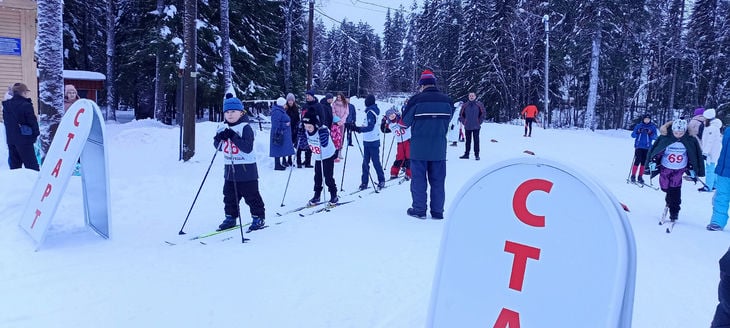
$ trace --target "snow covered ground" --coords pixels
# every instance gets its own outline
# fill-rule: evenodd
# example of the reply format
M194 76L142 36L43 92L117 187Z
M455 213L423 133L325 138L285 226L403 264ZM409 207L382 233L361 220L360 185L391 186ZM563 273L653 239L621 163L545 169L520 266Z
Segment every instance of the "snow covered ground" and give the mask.
M37 174L31 170L7 170L7 161L0 161L0 327L423 327L426 321L430 295L444 221L413 219L404 213L411 203L407 184L395 186L324 213L303 218L293 215L278 217L275 213L304 204L312 195L312 169L293 169L286 197L282 202L289 171L273 171L273 160L268 157L268 131L258 131L255 149L258 159L261 192L266 203L268 229L246 235L252 241L241 245L238 231L205 239L207 245L184 240L196 234L214 230L222 219L222 157L217 157L189 219L184 237L177 234L214 153L211 141L217 124L208 122L197 124L196 156L189 162L178 162L179 130L149 120L107 125L112 203L112 239L105 241L84 227L80 178L73 176L41 251L35 252L33 242L17 224ZM529 155L522 153L528 149L545 158L552 159L591 174L632 210L628 215L636 239L638 264L633 327L707 327L716 306L719 272L717 262L730 243L727 232L709 232L704 229L711 214L711 193L697 193L695 184L685 182L680 221L671 235L656 223L664 204L664 193L625 183L634 149L628 131L534 130L532 138L523 138L521 126L483 124L481 161L459 159L465 144L448 148L447 207L463 184L480 170L502 160ZM349 193L359 185L361 155L357 147L349 147L343 189ZM338 188L345 162L335 165ZM7 159L7 149L0 146L0 158ZM390 106L380 103L382 112Z

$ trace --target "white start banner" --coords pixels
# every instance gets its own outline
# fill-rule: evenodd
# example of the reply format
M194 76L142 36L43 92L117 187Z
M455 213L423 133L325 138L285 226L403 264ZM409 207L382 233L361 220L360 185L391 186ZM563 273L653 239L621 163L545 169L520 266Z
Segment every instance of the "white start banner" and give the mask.
M67 110L58 126L55 136L50 146L19 224L32 238L36 243L36 249L40 248L61 199L76 167L76 163L80 160L84 205L85 223L105 238L110 237L109 188L107 153L104 144L104 122L103 117L96 103L86 99L79 99Z
M540 327L631 327L636 266L635 244L631 227L620 203L604 188L591 178L558 163L535 157L502 162L480 172L465 185L455 198L447 217L432 293L427 327L488 327L501 328Z

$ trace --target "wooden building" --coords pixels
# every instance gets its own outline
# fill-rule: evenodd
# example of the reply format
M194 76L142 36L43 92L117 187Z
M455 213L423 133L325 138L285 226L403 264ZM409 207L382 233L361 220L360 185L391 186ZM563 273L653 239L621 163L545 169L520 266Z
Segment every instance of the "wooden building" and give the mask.
M37 31L37 3L33 0L0 0L0 94L2 99L7 91L7 87L18 82L24 83L30 87L35 110L38 111L37 66L34 60L34 48ZM0 109L0 121L2 121L2 113Z

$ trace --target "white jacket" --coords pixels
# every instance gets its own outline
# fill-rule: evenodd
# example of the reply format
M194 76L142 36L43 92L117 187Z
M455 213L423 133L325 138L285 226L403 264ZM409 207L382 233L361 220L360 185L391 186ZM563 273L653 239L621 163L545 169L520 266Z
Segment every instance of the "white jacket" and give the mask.
M723 136L720 132L720 127L722 126L722 122L718 119L714 119L710 122L710 126L704 128L703 132L702 141L702 150L703 154L707 156L706 162L711 163L717 163L719 158L722 145L722 140Z
M459 142L460 128L459 115L459 111L461 107L461 102L459 102L454 104L455 110L451 120L447 134L447 142Z

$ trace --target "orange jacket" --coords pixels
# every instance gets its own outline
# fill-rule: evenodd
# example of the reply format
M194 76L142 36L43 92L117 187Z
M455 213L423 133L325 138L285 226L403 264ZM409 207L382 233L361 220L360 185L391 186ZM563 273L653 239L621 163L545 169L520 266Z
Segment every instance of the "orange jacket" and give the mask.
M534 118L537 116L538 110L536 106L534 105L528 105L522 110L521 115L523 115L527 118Z

